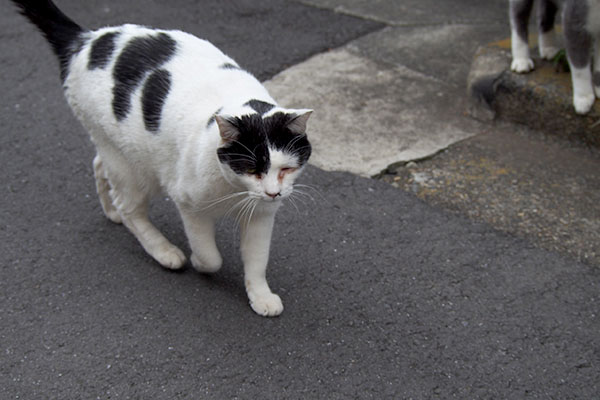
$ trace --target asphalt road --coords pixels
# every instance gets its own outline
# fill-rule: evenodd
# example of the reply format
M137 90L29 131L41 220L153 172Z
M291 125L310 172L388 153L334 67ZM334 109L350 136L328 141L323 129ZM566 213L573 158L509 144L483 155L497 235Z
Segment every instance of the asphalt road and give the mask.
M246 302L235 232L227 221L219 227L219 241L226 265L217 275L207 277L188 269L177 273L166 271L149 258L126 229L105 220L96 197L91 163L94 149L62 99L56 61L41 36L4 2L0 4L1 67L0 204L0 399L150 398L255 399L540 398L594 398L600 396L599 270L558 254L538 249L525 241L433 207L386 183L310 167L301 182L315 187L314 202L284 207L276 222L269 274L271 287L281 295L286 309L280 318L266 319L254 314ZM378 24L289 1L204 1L202 8L194 1L91 1L64 0L57 3L78 22L90 27L129 22L186 30L213 41L262 79L317 53L382 27ZM186 248L181 222L167 199L158 199L151 210L154 221L174 243Z

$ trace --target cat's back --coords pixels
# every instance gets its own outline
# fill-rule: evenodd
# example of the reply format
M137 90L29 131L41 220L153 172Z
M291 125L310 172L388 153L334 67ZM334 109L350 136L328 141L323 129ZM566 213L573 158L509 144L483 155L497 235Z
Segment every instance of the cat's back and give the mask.
M101 132L109 135L115 131L138 132L143 130L154 134L176 120L180 125L197 124L210 118L218 108L223 106L234 94L264 90L258 81L249 74L243 72L236 62L209 42L179 30L161 30L128 24L115 27L109 27L86 33L74 55L64 85L66 97L75 113L91 132Z

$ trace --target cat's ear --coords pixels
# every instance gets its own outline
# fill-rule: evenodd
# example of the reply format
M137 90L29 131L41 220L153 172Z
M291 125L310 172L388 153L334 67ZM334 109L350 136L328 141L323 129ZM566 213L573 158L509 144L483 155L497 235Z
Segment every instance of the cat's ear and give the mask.
M221 137L224 142L228 143L235 140L239 136L239 132L236 126L226 117L216 115L215 120L218 126Z
M309 118L313 111L309 109L302 109L300 110L294 110L290 113L292 117L291 121L288 123L287 127L294 133L300 135L306 135L306 130L307 122Z

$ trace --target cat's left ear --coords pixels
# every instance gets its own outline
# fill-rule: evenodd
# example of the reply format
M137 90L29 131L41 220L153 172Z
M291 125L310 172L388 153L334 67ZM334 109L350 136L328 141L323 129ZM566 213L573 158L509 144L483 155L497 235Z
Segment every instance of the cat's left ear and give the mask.
M216 114L215 119L218 126L219 130L222 140L226 143L233 141L238 137L239 133L237 127L233 124L229 118L217 115Z
M287 127L294 133L300 135L306 135L306 130L307 122L309 118L313 111L314 110L308 109L302 109L298 110L294 110L290 113L292 117L291 121L288 123Z

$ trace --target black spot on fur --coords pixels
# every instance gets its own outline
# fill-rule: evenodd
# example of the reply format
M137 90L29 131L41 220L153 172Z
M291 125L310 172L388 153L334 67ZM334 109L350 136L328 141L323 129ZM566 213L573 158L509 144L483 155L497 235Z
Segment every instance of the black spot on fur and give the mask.
M262 116L268 112L275 107L275 105L262 101L254 99L253 99L244 104L244 105L250 107Z
M214 112L207 122L206 126L207 130L211 125L215 123L215 121L216 115L217 115L221 112L222 108L221 106L215 113Z
M145 83L142 94L142 107L143 117L146 129L151 132L157 132L159 128L163 106L170 89L171 83L171 76L169 72L165 70L157 70L149 76Z
M136 37L130 40L117 59L113 72L113 76L115 83L113 90L113 111L118 121L123 120L127 115L131 107L131 95L140 84L147 73L155 70L165 63L175 54L176 48L176 42L170 36L165 33L160 33L153 36Z
M234 64L230 63L224 63L218 68L223 69L228 69L239 70L242 69L238 66Z
M288 127L289 123L294 119L294 115L279 112L267 118L263 118L258 114L252 114L230 119L229 122L235 126L239 133L238 138L224 147L219 148L217 152L220 161L229 165L233 171L239 174L259 174L267 172L270 166L269 153L269 147L291 154L297 157L299 165L304 165L310 156L311 148L306 136L293 133Z
M115 39L119 36L120 32L109 32L94 40L91 46L90 55L88 63L88 69L91 70L98 68L105 68L109 62L113 54L115 47Z

